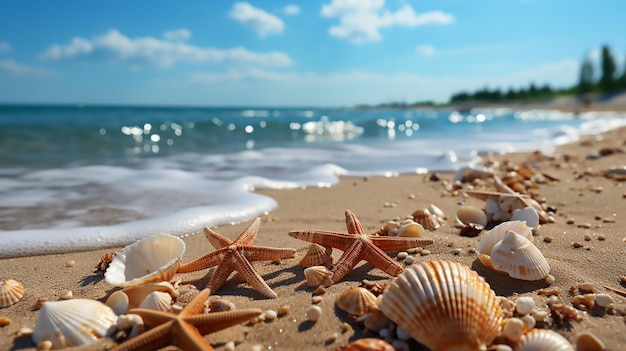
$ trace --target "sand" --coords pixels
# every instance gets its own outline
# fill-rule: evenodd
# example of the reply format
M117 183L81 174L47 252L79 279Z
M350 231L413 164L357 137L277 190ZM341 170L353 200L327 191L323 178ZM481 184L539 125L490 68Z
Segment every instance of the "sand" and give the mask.
M250 350L255 345L262 345L264 350L335 350L358 338L377 335L373 332L364 333L363 326L335 306L336 295L366 279L382 283L389 282L392 278L364 261L338 283L327 288L320 305L324 313L317 323L307 322L305 316L315 288L306 286L302 268L298 264L310 244L287 236L289 231L297 229L314 229L345 231L344 210L351 209L360 220L366 232L374 233L387 221L404 217L433 203L449 215L444 227L424 234L436 242L427 248L431 253L426 256L415 255L416 261L435 260L450 260L469 266L485 278L497 295L506 297L531 296L540 308L546 308L546 298L538 294L539 288L559 288L559 301L572 306L572 291L582 282L590 282L597 292L609 293L616 301L610 309L597 308L584 312L580 321L567 321L564 325L548 324L542 327L555 330L574 343L580 332L591 332L604 342L608 350L622 350L626 344L626 298L605 290L604 285L626 290L626 284L619 278L626 275L626 233L623 228L626 217L626 183L601 176L605 169L626 166L626 156L621 151L596 158L598 151L626 148L626 127L595 137L585 137L581 141L560 147L549 158L538 160L534 154L514 154L487 158L502 163L510 161L520 165L528 161L537 171L552 175L559 180L538 185L538 191L556 211L555 222L541 225L534 236L534 242L549 262L556 283L550 286L543 281L529 282L514 279L484 267L473 250L480 237L462 237L454 223L455 212L462 203L482 207L484 202L463 196L467 184L454 195L445 189L444 183L453 179L453 173L438 174L440 180L434 181L427 175L404 175L397 177L342 178L334 187L285 190L257 190L277 200L278 208L264 218L255 244L276 247L289 247L298 249L295 259L286 259L279 263L257 262L253 265L278 295L278 299L267 299L233 275L216 294L234 302L238 308L254 307L275 310L284 305L291 306L288 314L271 322L237 326L205 337L217 349L223 349L226 342L235 340L238 350ZM40 297L57 301L64 290L72 290L74 298L106 299L116 288L107 283L102 275L92 273L102 254L117 251L120 247L93 251L0 260L0 279L14 279L23 283L26 293L21 301L9 307L0 309L0 316L12 319L10 324L0 328L0 350L35 349L30 337L16 338L16 333L23 327L34 328L38 312L32 308ZM188 261L213 250L203 234L185 237L187 248L183 261ZM175 279L202 287L208 282L208 271L175 275ZM251 222L213 228L216 232L233 239ZM350 323L350 331L341 329L344 322ZM334 249L335 260L343 253ZM69 268L68 261L76 263Z

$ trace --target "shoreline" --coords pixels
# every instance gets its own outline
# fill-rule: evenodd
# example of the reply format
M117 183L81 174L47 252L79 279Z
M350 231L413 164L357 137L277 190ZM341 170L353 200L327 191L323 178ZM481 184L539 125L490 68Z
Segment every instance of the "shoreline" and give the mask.
M320 305L323 311L322 319L313 325L302 322L314 289L306 286L299 260L304 256L308 243L288 237L288 231L298 229L316 229L345 232L344 210L349 209L356 214L367 233L374 233L387 221L409 215L418 208L434 203L448 215L447 223L436 231L426 232L425 237L435 239L428 256L416 256L417 261L440 259L450 260L467 265L485 277L498 296L533 296L538 306L545 298L537 294L538 289L548 287L544 282L526 282L513 279L484 267L470 250L480 238L459 237L459 229L454 227L454 215L461 202L481 207L482 203L475 199L447 193L441 180L452 180L454 173L440 173L441 181L430 181L428 175L403 175L396 177L340 177L339 183L329 188L318 188L254 191L275 199L279 207L264 217L255 244L276 247L288 247L297 249L296 257L277 263L257 262L253 265L278 295L278 299L266 299L244 282L238 284L234 274L216 294L227 298L239 308L277 309L286 303L292 307L290 313L272 322L259 323L253 326L237 326L206 337L219 351L227 341L238 341L237 350L250 350L254 344L275 349L334 349L346 345L348 341L364 336L363 328L334 306L336 295L366 279L382 282L389 282L391 277L363 262L338 283L328 288ZM534 241L550 263L556 282L551 286L561 290L560 300L571 305L570 288L584 282L591 282L598 292L606 292L604 285L625 289L626 285L618 280L626 273L620 260L626 253L626 238L623 232L623 221L626 216L626 191L624 183L603 177L599 173L612 167L624 167L624 154L616 151L603 157L586 157L604 150L625 148L626 127L596 136L583 136L579 142L556 147L553 160L539 159L532 152L489 157L491 161L503 162L508 159L516 164L529 162L542 171L556 177L560 181L539 185L538 190L557 211L556 222L542 225L538 230ZM0 279L14 279L24 284L26 294L21 302L0 310L0 316L7 316L13 321L7 326L0 328L0 350L34 348L29 338L14 339L15 333L22 327L34 328L38 313L31 308L41 296L56 301L65 289L71 290L75 298L87 298L103 300L116 289L103 280L103 276L92 273L101 256L117 249L105 249L92 251L1 259ZM626 311L626 300L612 293L616 302L612 313L595 309L585 314L581 322L571 322L569 328L554 328L571 341L582 331L590 331L604 342L608 350L618 350L626 341L624 318ZM183 261L187 262L213 250L203 235L184 237L187 248ZM175 277L202 287L207 283L206 271L180 274ZM237 236L251 221L218 228L214 231L232 239ZM345 321L351 325L353 331L341 332L341 326ZM335 342L326 342L332 333L339 333ZM596 216L615 220L611 223L598 220ZM342 251L333 250L335 261ZM572 242L580 242L583 247L575 248ZM458 256L452 252L457 248L462 250ZM74 261L74 266L67 268L68 261ZM574 224L567 224L567 219L573 219ZM551 237L551 242L546 242L544 237ZM578 227L588 223L590 228Z

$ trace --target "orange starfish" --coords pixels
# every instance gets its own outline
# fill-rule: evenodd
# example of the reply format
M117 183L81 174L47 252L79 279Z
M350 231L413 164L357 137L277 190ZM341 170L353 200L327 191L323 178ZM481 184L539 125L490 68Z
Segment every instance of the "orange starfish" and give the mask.
M182 265L178 268L177 273L191 272L209 268L218 265L206 287L216 292L229 277L231 273L235 270L255 289L269 298L276 298L277 294L271 289L254 269L249 261L275 261L284 258L294 257L296 250L289 248L275 248L252 245L260 226L261 218L257 218L233 241L218 234L208 228L204 228L206 237L216 250L197 259Z
M210 293L210 289L204 289L195 297L189 303L179 314L142 308L132 309L127 313L136 314L142 317L145 326L151 329L115 347L110 351L123 351L156 350L169 345L174 345L185 351L193 351L214 350L210 344L205 340L203 336L247 321L261 314L263 310L257 309L246 309L222 312L203 313L204 305Z
M333 268L325 284L330 286L342 279L360 260L365 260L376 267L395 277L405 270L384 252L402 250L419 246L424 246L432 244L434 240L421 238L405 237L375 236L366 234L357 218L349 209L345 213L348 233L314 230L300 230L292 231L288 234L295 238L339 249L344 252Z

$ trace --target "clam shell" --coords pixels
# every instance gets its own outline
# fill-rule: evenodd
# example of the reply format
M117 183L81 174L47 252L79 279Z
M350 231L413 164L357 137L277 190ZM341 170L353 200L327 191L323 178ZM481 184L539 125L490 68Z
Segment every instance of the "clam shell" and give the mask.
M368 290L362 287L353 287L342 292L336 299L336 306L351 315L360 316L375 308L376 304L376 296Z
M304 273L306 280L307 286L317 286L321 284L325 284L330 277L330 271L324 266L314 266L305 268Z
M160 311L165 311L172 312L172 298L170 294L165 292L155 291L146 296L146 298L137 306L140 308L150 309Z
M525 334L521 339L514 347L514 351L574 351L574 348L568 340L559 334L553 331L545 329L533 329L533 330Z
M487 216L482 209L469 205L465 205L460 207L457 211L456 216L457 222L463 224L461 225L466 225L470 223L473 223L481 225L484 227L487 223Z
M503 313L495 294L488 284L475 272L468 267L449 261L426 261L407 267L406 271L393 280L389 287L383 294L379 307L382 312L419 342L434 350L475 350L486 349L498 333L503 317Z
M478 257L485 266L494 269L490 259L490 255L493 248L497 243L501 241L509 230L511 230L519 234L532 241L532 229L522 221L507 221L500 224L488 231L486 233L478 242L476 248L479 254Z
M116 315L123 315L128 311L129 307L129 297L123 290L118 290L109 295L105 303L108 306L114 311Z
M49 302L44 303L40 311L35 328L32 335L32 339L36 345L45 340L50 340L53 344L55 349L90 344L98 339L106 336L113 332L117 317L111 308L96 300L84 299L69 300Z
M493 247L490 256L491 262L495 270L506 272L510 277L523 280L532 281L543 279L549 274L550 268L547 261L539 249L531 242L523 236L518 234L511 230L509 230L503 239Z
M21 300L24 294L24 288L22 284L12 279L6 280L0 280L0 308L8 307L16 303Z
M313 243L309 247L307 253L299 263L301 267L321 266L319 265L329 267L332 265L332 248Z
M402 237L421 237L424 232L424 227L420 224L411 220L407 220L401 224L398 230L397 236Z
M440 221L438 220L436 216L431 213L428 209L417 209L412 215L414 221L420 224L424 229L429 230L434 230L438 229L441 225Z
M185 244L183 240L177 237L166 234L158 234L138 241L125 247L123 251L119 252L111 262L105 273L105 279L114 286L125 287L143 284L156 281L168 281L175 273L181 261L182 256L185 250Z

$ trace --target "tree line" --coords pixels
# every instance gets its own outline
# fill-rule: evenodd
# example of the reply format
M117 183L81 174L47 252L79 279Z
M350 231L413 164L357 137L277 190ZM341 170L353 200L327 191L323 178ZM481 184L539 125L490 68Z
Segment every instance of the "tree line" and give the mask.
M490 89L486 87L473 92L459 92L451 96L450 103L483 102L511 102L537 100L550 98L561 95L572 95L577 94L584 95L592 93L606 93L621 90L626 90L626 62L621 74L618 74L616 60L609 47L605 45L601 48L600 66L600 75L596 79L596 74L594 71L594 63L591 55L587 55L583 61L581 67L578 83L571 87L557 89L553 89L548 83L540 87L531 82L528 88L522 87L518 89L510 88L503 92L500 88Z

